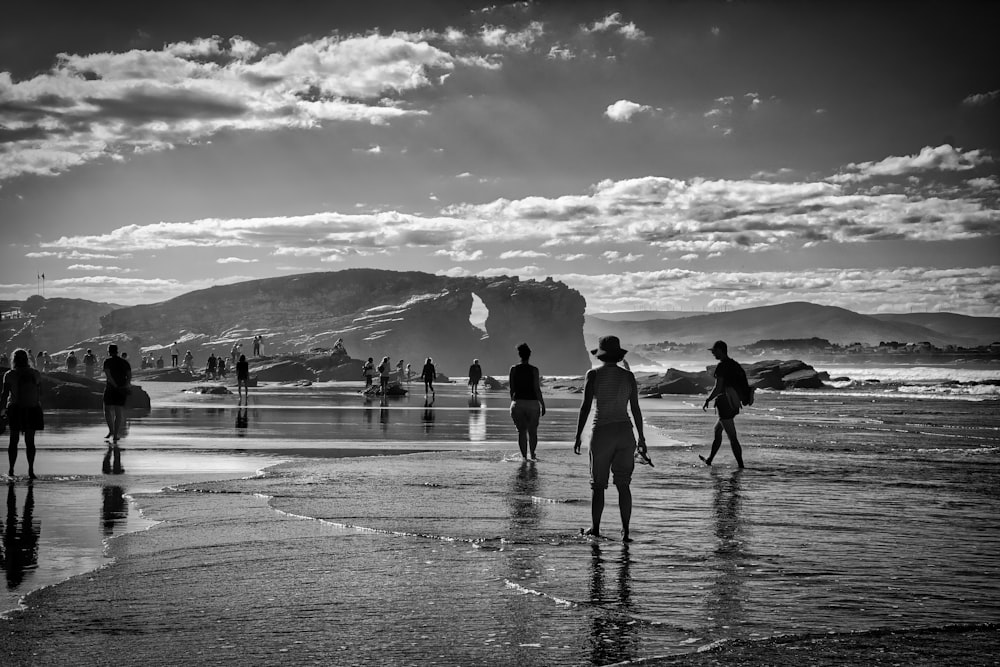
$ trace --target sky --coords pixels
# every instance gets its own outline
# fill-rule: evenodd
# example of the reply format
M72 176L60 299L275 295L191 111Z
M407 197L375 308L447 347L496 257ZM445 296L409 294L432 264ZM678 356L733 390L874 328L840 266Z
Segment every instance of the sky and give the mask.
M0 25L0 298L69 297L127 305L157 302L214 285L307 272L368 268L561 280L586 296L589 312L644 310L718 311L804 300L868 313L938 311L1000 317L1000 68L996 68L1000 10L987 2L524 2L490 5L466 2L178 2L167 3L17 3Z

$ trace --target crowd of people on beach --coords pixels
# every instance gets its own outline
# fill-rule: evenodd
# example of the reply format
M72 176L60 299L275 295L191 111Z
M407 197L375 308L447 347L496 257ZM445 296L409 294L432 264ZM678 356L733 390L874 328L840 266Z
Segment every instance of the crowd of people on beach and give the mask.
M608 481L612 481L618 491L623 541L632 541L629 535L632 504L630 485L636 462L652 465L644 435L637 381L626 361L618 336L603 336L591 352L602 364L587 371L573 448L575 454L581 454L583 433L594 410L593 426L589 444L591 499L591 526L582 533L599 537ZM51 357L44 351L37 354L19 347L11 357L0 353L0 366L10 368L3 375L0 402L0 428L9 429L9 476L13 477L21 434L24 438L29 480L35 479L35 433L44 429L44 417L41 405L41 372L52 370ZM734 420L743 405L753 404L753 391L740 364L728 356L728 345L720 339L709 349L718 362L714 373L715 385L702 405L704 411L713 403L718 415L709 456L698 456L707 465L712 466L725 433L739 469L745 466ZM520 361L509 369L510 416L516 430L518 447L523 461L537 461L539 423L546 410L539 369L531 363L532 350L526 342L516 346ZM132 370L125 353L119 353L117 344L109 344L102 365L105 387L103 397L109 452L116 449L125 427L125 407L131 388ZM377 365L369 356L362 366L366 395L378 393L385 400L394 385L409 383L413 376L411 366L400 359L394 365L386 354ZM206 377L224 380L230 367L235 368L240 404L248 396L249 364L239 341L231 347L228 359L211 353L206 364ZM425 407L433 404L437 371L432 358L426 357L418 377L424 385ZM467 374L471 394L477 395L484 373L478 359L474 359ZM82 359L85 376L92 377L99 358L88 348ZM75 373L78 364L74 350L66 359L67 371ZM178 367L180 354L176 341L171 347L171 366ZM342 339L338 339L332 354L347 356ZM254 336L253 355L260 356L262 336ZM193 355L189 349L184 356L184 367L193 370ZM143 358L142 366L148 369L152 355ZM162 356L151 363L163 368Z

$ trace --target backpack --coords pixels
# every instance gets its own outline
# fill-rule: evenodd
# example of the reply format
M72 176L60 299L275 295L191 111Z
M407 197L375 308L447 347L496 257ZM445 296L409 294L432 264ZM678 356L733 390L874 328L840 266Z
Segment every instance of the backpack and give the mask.
M736 389L742 406L750 406L754 405L756 387L750 386L744 370L741 365L737 364L737 366L740 370L740 380L739 385Z

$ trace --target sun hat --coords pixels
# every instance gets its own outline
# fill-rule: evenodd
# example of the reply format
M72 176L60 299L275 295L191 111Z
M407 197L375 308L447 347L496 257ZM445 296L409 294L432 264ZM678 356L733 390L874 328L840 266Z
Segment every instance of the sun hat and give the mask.
M617 362L624 358L626 351L621 348L618 336L609 335L599 338L598 347L590 351L601 361L612 361Z

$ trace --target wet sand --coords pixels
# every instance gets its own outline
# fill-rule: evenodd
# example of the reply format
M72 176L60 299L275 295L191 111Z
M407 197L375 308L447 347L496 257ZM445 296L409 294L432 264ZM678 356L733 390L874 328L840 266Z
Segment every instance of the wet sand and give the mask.
M394 411L384 433L376 420L370 449L396 456L337 458L292 455L260 477L225 481L193 480L158 493L133 495L153 529L117 537L107 546L114 563L29 596L27 609L0 623L0 651L15 664L82 664L144 664L271 664L605 664L641 660L671 664L802 664L806 655L812 664L993 664L998 642L996 622L1000 620L1000 508L996 442L951 438L954 428L922 415L917 433L890 440L883 423L862 426L845 405L841 425L808 415L808 401L782 404L779 424L762 411L744 422L765 443L746 452L750 469L739 474L724 453L711 470L696 461L702 450L653 432L655 469L639 468L635 476L634 544L583 538L576 532L589 521L586 457L572 456L567 439L543 438L539 464L521 464L501 410L469 419L457 393L427 428L423 412ZM703 439L701 415L678 404L664 404L647 410L649 422ZM579 398L552 402L551 432L566 430ZM481 442L441 437L442 451L430 451L438 425L448 435L460 429L487 435ZM614 489L604 516L607 536L618 532ZM363 440L332 443L321 450L367 449ZM420 437L394 438L417 427ZM406 446L425 451L399 455Z

